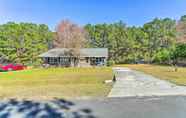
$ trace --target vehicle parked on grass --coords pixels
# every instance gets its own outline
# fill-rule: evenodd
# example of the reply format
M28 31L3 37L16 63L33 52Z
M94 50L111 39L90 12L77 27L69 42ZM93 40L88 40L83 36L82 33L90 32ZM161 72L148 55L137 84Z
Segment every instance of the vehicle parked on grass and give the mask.
M19 64L8 64L4 65L0 65L0 71L15 71L22 70L26 69L26 66Z

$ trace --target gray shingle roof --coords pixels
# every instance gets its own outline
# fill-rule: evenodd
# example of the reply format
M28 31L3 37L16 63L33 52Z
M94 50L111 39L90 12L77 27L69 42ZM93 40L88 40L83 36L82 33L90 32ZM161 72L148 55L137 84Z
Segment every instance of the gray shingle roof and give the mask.
M80 49L80 57L108 57L108 49L106 48L84 48ZM67 52L71 51L69 50L71 49L63 48L54 48L56 49L52 49L47 52L46 52L42 54L38 56L40 57L67 57L69 56Z

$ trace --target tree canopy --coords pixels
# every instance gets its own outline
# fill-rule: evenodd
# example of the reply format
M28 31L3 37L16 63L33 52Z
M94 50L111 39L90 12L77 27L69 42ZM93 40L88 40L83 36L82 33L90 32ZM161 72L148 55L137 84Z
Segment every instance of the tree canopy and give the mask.
M135 63L139 62L154 63L169 63L173 60L181 58L185 58L186 53L185 49L186 31L186 16L182 16L178 22L169 18L160 19L156 18L150 22L146 23L142 26L138 27L134 26L128 26L123 22L121 21L109 24L108 23L98 24L88 24L83 27L75 24L68 20L64 20L57 25L55 33L50 31L47 25L42 24L24 23L17 23L11 22L4 24L0 25L0 58L5 58L11 62L16 63L20 63L24 64L29 65L39 64L40 62L38 55L50 49L48 47L67 48L75 48L77 49L85 47L94 48L109 48L109 61L116 63Z
M52 31L51 33L47 25L41 24L39 25L31 23L19 23L9 22L9 23L1 25L0 26L0 56L5 58L11 62L16 63L20 63L28 65L38 64L39 62L38 55L48 50L48 46L52 39Z
M85 28L89 33L89 41L90 47L105 47L109 49L110 59L115 61L117 63L126 63L130 62L135 63L138 61L143 60L147 62L151 63L159 56L157 56L161 51L166 52L172 50L175 44L176 36L176 23L175 21L168 18L162 19L157 19L157 18L152 21L148 23L147 23L142 27L128 27L122 22L121 21L117 23L109 24L101 24L91 25L89 24L85 26Z

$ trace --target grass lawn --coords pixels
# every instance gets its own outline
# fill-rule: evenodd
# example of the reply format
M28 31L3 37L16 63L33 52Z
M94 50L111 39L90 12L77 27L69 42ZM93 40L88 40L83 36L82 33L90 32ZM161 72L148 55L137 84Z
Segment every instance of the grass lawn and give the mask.
M144 72L148 74L150 74L161 79L166 80L167 80L178 85L186 85L186 68L180 67L177 72L174 72L172 67L170 66L166 66L152 65L148 65L141 64L137 65L120 65L126 67L140 71Z
M21 71L13 72L4 72L0 73L0 98L11 98L24 99L22 98L31 99L51 99L55 97L60 98L68 98L91 97L102 97L107 96L112 86L113 85L104 84L104 81L107 80L112 79L112 69L110 68L52 68L48 69L33 69Z

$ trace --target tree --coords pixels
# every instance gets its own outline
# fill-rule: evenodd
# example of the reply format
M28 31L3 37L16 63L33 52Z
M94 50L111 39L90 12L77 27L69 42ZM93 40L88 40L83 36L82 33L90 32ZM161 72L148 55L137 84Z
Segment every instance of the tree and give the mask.
M143 31L143 28L139 27L136 27L132 26L134 27L129 27L128 30L128 36L131 42L130 52L129 54L133 63L137 63L137 62L142 60L146 60L146 56L145 56L148 51L148 41L147 37L148 39L147 35L148 36L146 32Z
M85 47L86 43L86 34L85 30L81 27L75 24L68 20L64 20L59 23L59 24L56 28L56 36L54 42L54 47L57 48L68 48L72 49L72 54L77 56L78 54L79 56L79 49Z
M129 47L130 47L127 35L127 28L125 24L121 21L116 23L110 24L101 24L91 25L89 24L85 26L85 28L89 35L89 47L95 47L104 48L108 48L109 50L109 60L114 61L117 63L124 62L125 58L126 59L124 55L126 55L128 52Z
M108 46L108 40L109 36L108 38L110 32L109 25L105 24L98 24L94 25L88 24L85 26L85 29L88 33L89 34L88 37L88 41L89 45L87 46L91 47L95 47L94 48L98 47L102 47L103 48Z
M159 51L166 50L172 50L172 48L174 48L176 36L176 25L175 21L168 18L162 19L157 19L157 18L153 20L153 21L146 24L145 24L143 28L144 30L148 35L148 50L149 60L148 58L149 63L152 63L154 60L155 56Z
M182 16L180 20L178 22L176 27L177 33L177 42L180 43L186 43L186 15Z
M128 55L130 51L131 43L128 37L128 32L126 31L128 31L126 26L123 22L119 21L121 22L114 23L109 26L110 31L109 34L108 42L109 42L108 46L110 50L110 59L115 61L115 63L123 63L127 61L128 61Z
M183 58L185 61L186 55L186 44L184 43L177 43L175 50L171 53L171 58L174 66L174 70L177 71L178 71L177 64L180 59L182 60Z
M0 25L0 49L0 55L4 57L11 62L15 63L19 63L27 65L39 64L40 62L40 58L39 60L38 55L48 50L48 43L51 41L52 37L50 30L49 31L48 26L42 24L40 25L29 23L19 23L9 22L9 23L2 25Z
M117 63L135 63L141 60L147 61L150 63L161 59L161 63L167 62L166 58L161 55L167 55L169 51L171 52L175 46L175 40L176 34L175 21L171 19L167 18L163 19L155 19L151 22L147 23L142 27L127 27L122 21L111 24L99 24L93 25L89 24L85 26L85 28L89 35L89 46L92 47L98 47L102 48L104 47L109 49L109 60L113 60Z

